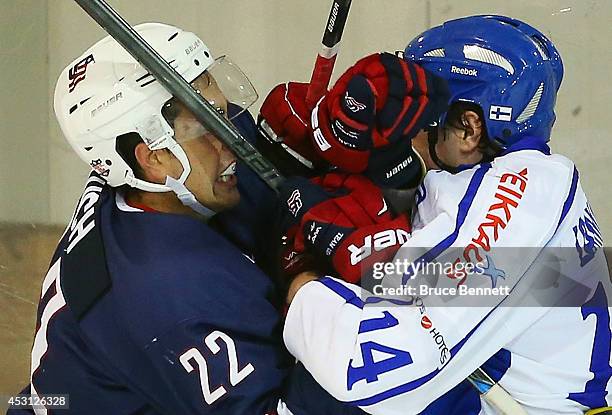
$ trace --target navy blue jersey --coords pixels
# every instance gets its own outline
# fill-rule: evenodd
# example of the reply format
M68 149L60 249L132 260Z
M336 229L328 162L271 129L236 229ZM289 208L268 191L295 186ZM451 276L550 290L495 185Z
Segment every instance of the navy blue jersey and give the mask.
M69 226L58 246L42 288L32 359L32 382L22 393L69 393L71 413L106 414L263 414L287 407L295 414L353 414L362 412L341 405L318 386L303 366L295 368L282 343L273 285L248 257L262 259L271 253L269 235L265 228L276 207L275 194L250 170L240 162L237 171L241 201L237 207L217 215L212 222L214 229L199 221L183 216L138 211L124 204L120 194L106 187L98 177L92 175ZM257 132L250 113L244 112L232 121L250 142Z
M32 357L31 392L39 394L70 394L70 413L107 414L275 414L281 399L294 414L323 413L360 413L343 407L313 382L306 370L292 371L293 361L282 346L278 313L273 301L273 283L239 249L205 223L186 216L142 211L126 206L119 193L105 185L99 177L91 175L75 214L58 247L43 285ZM325 410L308 410L311 404L320 407L323 402Z

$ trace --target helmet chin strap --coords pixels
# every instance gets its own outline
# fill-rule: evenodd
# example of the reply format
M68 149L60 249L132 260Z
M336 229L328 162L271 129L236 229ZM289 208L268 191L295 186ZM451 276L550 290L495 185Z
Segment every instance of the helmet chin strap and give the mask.
M419 184L420 183L424 180L425 176L427 173L427 167L425 161L416 148L412 147L413 150L421 166L421 176L419 180Z
M126 177L126 183L131 186L148 192L159 193L173 191L183 205L188 207L205 218L208 219L216 213L200 203L189 189L184 184L188 177L191 171L189 160L185 152L178 142L173 139L169 138L170 144L167 148L179 161L184 169L181 176L177 179L167 175L165 184L161 184L153 183L134 177L131 171Z
M438 156L435 148L438 141L438 126L437 125L433 126L429 126L427 129L428 138L429 150L430 155L434 163L441 169L453 174L457 173L459 170L458 168L450 166L441 161Z
M165 186L175 193L183 205L184 205L190 208L207 219L213 216L215 212L200 203L189 189L184 184L191 171L191 170L188 158L182 147L173 139L174 143L168 148L180 162L184 170L178 180L170 176L166 176Z

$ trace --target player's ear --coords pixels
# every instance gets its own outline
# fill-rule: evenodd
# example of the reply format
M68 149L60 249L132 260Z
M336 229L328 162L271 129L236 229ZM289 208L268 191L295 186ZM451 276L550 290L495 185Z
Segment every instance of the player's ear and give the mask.
M475 111L467 110L461 115L461 122L465 132L464 139L462 142L462 151L469 153L478 149L481 137L482 137L483 125L481 118Z
M143 142L137 144L134 149L135 157L143 173L145 180L155 183L165 183L166 176L170 174L169 167L169 163L171 158L171 154L165 150L159 150L153 151Z

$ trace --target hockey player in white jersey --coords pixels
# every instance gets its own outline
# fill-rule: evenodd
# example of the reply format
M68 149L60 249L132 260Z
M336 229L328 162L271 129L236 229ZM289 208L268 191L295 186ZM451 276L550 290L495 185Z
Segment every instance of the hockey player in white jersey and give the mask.
M289 350L333 396L376 414L456 413L493 414L497 412L463 381L481 365L529 414L576 414L610 405L611 354L610 283L601 234L580 183L578 170L568 158L551 153L548 146L555 117L554 108L564 69L557 49L542 33L520 21L500 16L476 16L446 22L417 36L406 49L403 57L448 80L451 96L449 109L427 133L418 135L412 143L430 168L416 196L411 235L390 265L413 264L397 273L386 267L384 279L371 281L374 295L340 279L306 273L293 280L289 292L291 302L284 329L284 339ZM439 262L454 264L425 286L447 290L421 292L424 265ZM333 247L322 247L320 253L342 257ZM474 272L464 272L466 264L476 264Z

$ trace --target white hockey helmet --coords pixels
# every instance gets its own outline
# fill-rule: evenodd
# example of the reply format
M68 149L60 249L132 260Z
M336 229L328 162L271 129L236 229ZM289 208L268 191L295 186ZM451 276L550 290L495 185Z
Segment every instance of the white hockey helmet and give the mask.
M173 128L162 114L162 107L173 97L153 76L111 37L107 36L86 51L63 70L56 85L54 99L55 114L66 139L82 160L107 180L108 184L114 187L126 184L135 188L151 192L174 191L182 202L203 214L207 213L184 184L191 170L187 157L181 146L175 141ZM159 23L145 23L133 27L182 77L191 82L206 71L212 74L228 101L234 103L243 111L255 102L257 95L251 83L241 70L225 57L214 60L208 48L198 36L175 27ZM167 149L173 153L184 167L179 179L168 177L165 184L151 183L138 178L117 150L117 138L128 133L137 133L151 150Z

